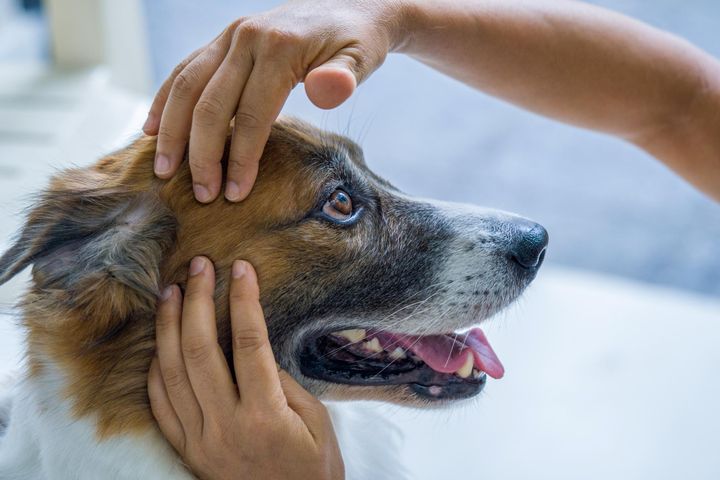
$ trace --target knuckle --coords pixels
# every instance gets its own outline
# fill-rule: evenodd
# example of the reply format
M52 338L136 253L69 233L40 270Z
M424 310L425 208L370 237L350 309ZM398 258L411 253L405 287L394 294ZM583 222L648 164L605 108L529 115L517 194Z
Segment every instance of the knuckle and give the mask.
M157 315L155 325L157 330L167 330L174 326L177 321L176 317L168 312L164 312Z
M246 110L242 110L237 112L235 118L235 124L236 128L247 129L259 129L264 127L264 123L258 115L252 112Z
M238 40L246 41L250 38L254 38L258 36L264 29L263 24L259 21L255 19L246 19L237 26L235 30L235 38Z
M154 97L152 107L151 105L151 110L160 111L160 107L164 105L169 95L171 88L171 80L166 80L161 86Z
M344 53L349 60L349 67L355 75L361 79L363 78L382 63L384 58L381 54L379 60L373 61L373 58L377 57L378 55L371 52L360 46L353 46L345 48Z
M218 168L220 159L213 160L208 157L201 154L194 153L190 158L189 164L194 177L200 176L203 177L212 177L214 169ZM201 294L200 292L194 292L192 294L195 299L199 298ZM189 291L186 296L191 294Z
M162 140L167 142L178 143L183 142L186 140L183 136L176 132L174 128L173 128L162 122L159 131L159 136Z
M182 61L182 62L175 66L170 76L171 78L175 78L186 68L189 63L189 57Z
M186 98L193 92L200 80L198 72L190 65L189 65L179 73L174 80L172 90L173 94L180 98Z
M243 16L238 18L229 24L225 31L234 32L240 25L248 20L248 16Z
M177 366L171 366L163 369L162 374L164 382L169 389L176 389L185 385L187 381L186 372L185 374L184 368Z
M255 164L257 164L257 161L253 161L250 157L236 155L236 156L228 159L228 171L245 171ZM230 293L230 299L236 301L243 300L245 297L241 294L236 292Z
M182 349L184 357L191 361L198 362L204 362L210 357L212 350L204 338L198 337L191 337L182 340Z
M244 329L233 332L232 339L233 347L235 351L242 351L246 353L252 353L258 351L263 347L265 340L262 334L256 330L250 329Z
M223 102L214 96L208 96L200 99L194 109L194 119L204 124L209 124L213 125L218 123L219 118L223 116L225 110Z
M266 30L263 34L263 43L266 49L270 51L284 50L293 48L298 44L300 37L293 32L274 27Z

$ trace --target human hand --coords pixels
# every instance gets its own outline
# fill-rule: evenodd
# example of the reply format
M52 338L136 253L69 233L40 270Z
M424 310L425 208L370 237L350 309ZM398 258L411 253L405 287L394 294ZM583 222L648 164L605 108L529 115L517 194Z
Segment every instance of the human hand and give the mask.
M258 163L273 123L291 91L298 83L303 82L309 99L320 108L331 109L343 103L360 83L382 63L388 51L395 46L400 14L399 1L391 0L305 0L290 2L276 9L236 20L208 45L194 52L176 67L156 95L143 130L147 135L158 135L154 172L161 178L170 178L177 170L189 141L189 159L195 196L203 204L214 200L219 193L222 181L221 161L231 120L235 118L229 157L225 195L230 201L240 201L248 195L257 175Z
M173 285L164 291L157 312L157 355L150 369L148 388L153 413L164 435L196 475L203 479L340 479L344 478L344 467L330 419L325 407L285 372L278 369L272 352L260 303L256 275L250 263L238 261L233 264L230 292L233 356L237 387L233 382L226 360L218 343L213 296L215 277L213 265L207 258L197 257L192 261L184 301L179 288Z

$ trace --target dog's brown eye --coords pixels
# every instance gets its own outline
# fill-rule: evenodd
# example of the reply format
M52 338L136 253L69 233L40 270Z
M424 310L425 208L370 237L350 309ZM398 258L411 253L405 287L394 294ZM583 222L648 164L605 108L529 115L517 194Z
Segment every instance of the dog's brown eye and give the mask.
M353 215L353 205L350 196L344 191L340 189L336 189L326 202L323 208L323 212L334 219L339 220L347 220Z

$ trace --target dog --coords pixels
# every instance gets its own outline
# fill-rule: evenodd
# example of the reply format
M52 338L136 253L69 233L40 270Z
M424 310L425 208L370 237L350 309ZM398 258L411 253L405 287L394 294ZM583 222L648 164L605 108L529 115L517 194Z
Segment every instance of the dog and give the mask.
M478 324L513 302L533 280L544 259L549 236L540 224L497 210L412 198L369 170L359 146L344 137L319 130L299 120L284 117L275 123L261 160L257 181L249 198L236 204L220 199L204 206L193 199L188 162L173 179L163 181L152 175L156 138L144 136L88 168L67 170L57 175L38 199L14 245L0 259L0 284L32 264L32 283L20 304L27 348L26 370L13 386L0 423L0 479L175 479L194 478L160 434L150 411L146 387L147 375L154 352L154 319L158 295L163 286L176 283L183 287L191 257L203 254L215 262L217 275L216 302L219 341L228 359L232 355L227 297L230 265L237 257L250 261L257 269L270 339L278 363L321 400L374 400L421 407L446 405L477 396L489 377L502 378L503 367Z

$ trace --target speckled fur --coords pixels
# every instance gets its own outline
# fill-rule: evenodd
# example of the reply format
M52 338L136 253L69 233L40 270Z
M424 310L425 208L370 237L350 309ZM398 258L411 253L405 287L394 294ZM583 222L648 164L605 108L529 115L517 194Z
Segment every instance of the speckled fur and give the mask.
M234 258L248 259L257 268L271 341L279 363L313 393L325 399L375 399L407 404L421 404L405 386L365 387L332 384L301 375L296 354L305 338L314 332L351 326L381 328L410 333L443 333L471 326L511 303L533 278L513 267L506 251L516 217L502 212L407 197L367 169L359 147L345 138L320 131L296 120L284 119L274 126L251 197L237 205L220 199L206 206L193 201L187 165L170 181L157 180L151 171L156 139L143 136L127 148L106 157L90 168L61 172L40 197L15 245L0 259L0 283L33 264L33 284L21 303L28 336L28 373L22 380L23 414L45 418L65 438L64 455L52 465L83 465L86 453L72 447L76 434L78 447L91 445L98 462L151 464L136 456L158 454L155 464L162 475L181 476L177 460L158 434L148 406L146 375L154 349L154 313L158 290L170 283L183 284L191 257L204 254L216 263L218 336L227 356L231 352L227 299L229 270ZM337 186L347 190L362 210L354 226L338 226L315 215L325 199ZM0 443L0 478L13 462ZM104 478L129 478L126 466L120 465ZM40 422L36 436L49 435ZM37 449L41 466L47 452ZM133 437L143 448L130 447Z

